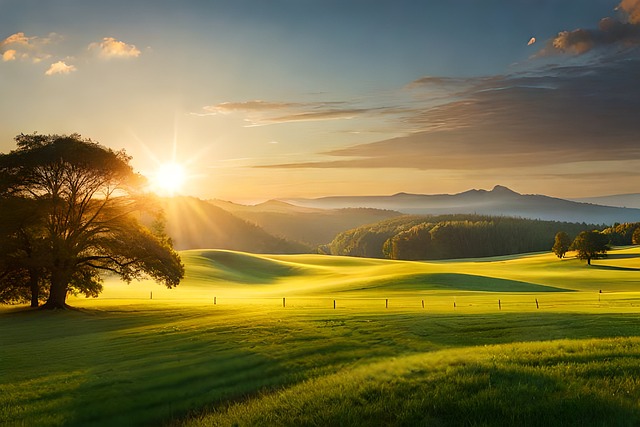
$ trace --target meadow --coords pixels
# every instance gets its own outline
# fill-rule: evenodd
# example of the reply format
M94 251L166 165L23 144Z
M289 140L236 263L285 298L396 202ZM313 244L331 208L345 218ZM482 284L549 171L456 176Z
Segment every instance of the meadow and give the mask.
M252 425L640 425L640 247L617 248L590 268L574 257L560 260L551 254L535 254L487 259L415 262L309 255L255 255L231 251L193 250L180 253L187 268L184 282L170 291L147 281L128 285L106 277L104 293L97 299L70 298L69 303L81 310L37 312L21 307L0 307L0 425L171 425L175 426Z

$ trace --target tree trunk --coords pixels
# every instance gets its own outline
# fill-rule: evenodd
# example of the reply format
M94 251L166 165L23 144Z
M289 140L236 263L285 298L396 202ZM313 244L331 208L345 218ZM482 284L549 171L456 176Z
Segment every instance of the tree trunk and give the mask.
M39 303L39 281L40 277L38 273L34 270L30 270L29 273L30 277L29 280L31 292L31 307L38 307Z
M591 263L591 259L589 256L587 259L587 263L590 267Z
M41 309L66 309L70 307L66 303L67 289L70 278L70 274L66 274L66 272L53 272L51 276L51 285L48 299Z

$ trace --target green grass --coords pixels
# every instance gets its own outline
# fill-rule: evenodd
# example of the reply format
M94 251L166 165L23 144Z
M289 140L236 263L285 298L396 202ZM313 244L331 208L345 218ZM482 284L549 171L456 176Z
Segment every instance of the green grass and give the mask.
M559 260L547 254L492 259L419 263L306 255L286 256L260 256L224 251L184 251L187 278L177 289L167 290L147 282L125 285L108 278L103 295L97 299L71 298L69 302L82 311L35 312L22 308L0 308L0 425L237 425L640 425L640 358L638 326L640 307L640 248L623 248L589 268L576 259Z

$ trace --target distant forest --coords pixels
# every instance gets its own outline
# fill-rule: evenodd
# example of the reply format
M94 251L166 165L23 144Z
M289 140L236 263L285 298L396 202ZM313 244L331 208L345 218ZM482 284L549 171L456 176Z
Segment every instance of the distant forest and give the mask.
M403 216L356 228L338 234L332 242L321 249L333 255L341 255L408 260L429 260L459 258L474 258L544 251L550 251L554 243L555 234L560 231L566 232L572 239L582 231L591 230L603 231L605 227L592 224L536 220L497 216L490 216L458 214L454 215L422 216ZM635 228L618 226L623 235L609 228L612 244L631 244L631 234Z

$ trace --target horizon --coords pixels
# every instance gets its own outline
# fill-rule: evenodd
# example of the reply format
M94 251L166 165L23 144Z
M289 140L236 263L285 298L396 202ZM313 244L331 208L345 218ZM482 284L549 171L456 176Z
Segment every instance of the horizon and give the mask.
M126 149L134 169L151 179L156 192L239 202L285 199L399 194L453 194L502 185L522 194L540 194L567 200L637 193L636 184L640 179L640 148L635 141L640 133L640 88L634 80L640 69L640 0L570 0L557 5L530 2L434 4L414 0L367 2L361 0L292 2L288 0L234 2L190 0L183 2L82 2L78 0L28 1L4 0L0 22L0 89L4 95L1 104L0 153L16 148L12 138L21 133L63 134L78 133L113 149Z

